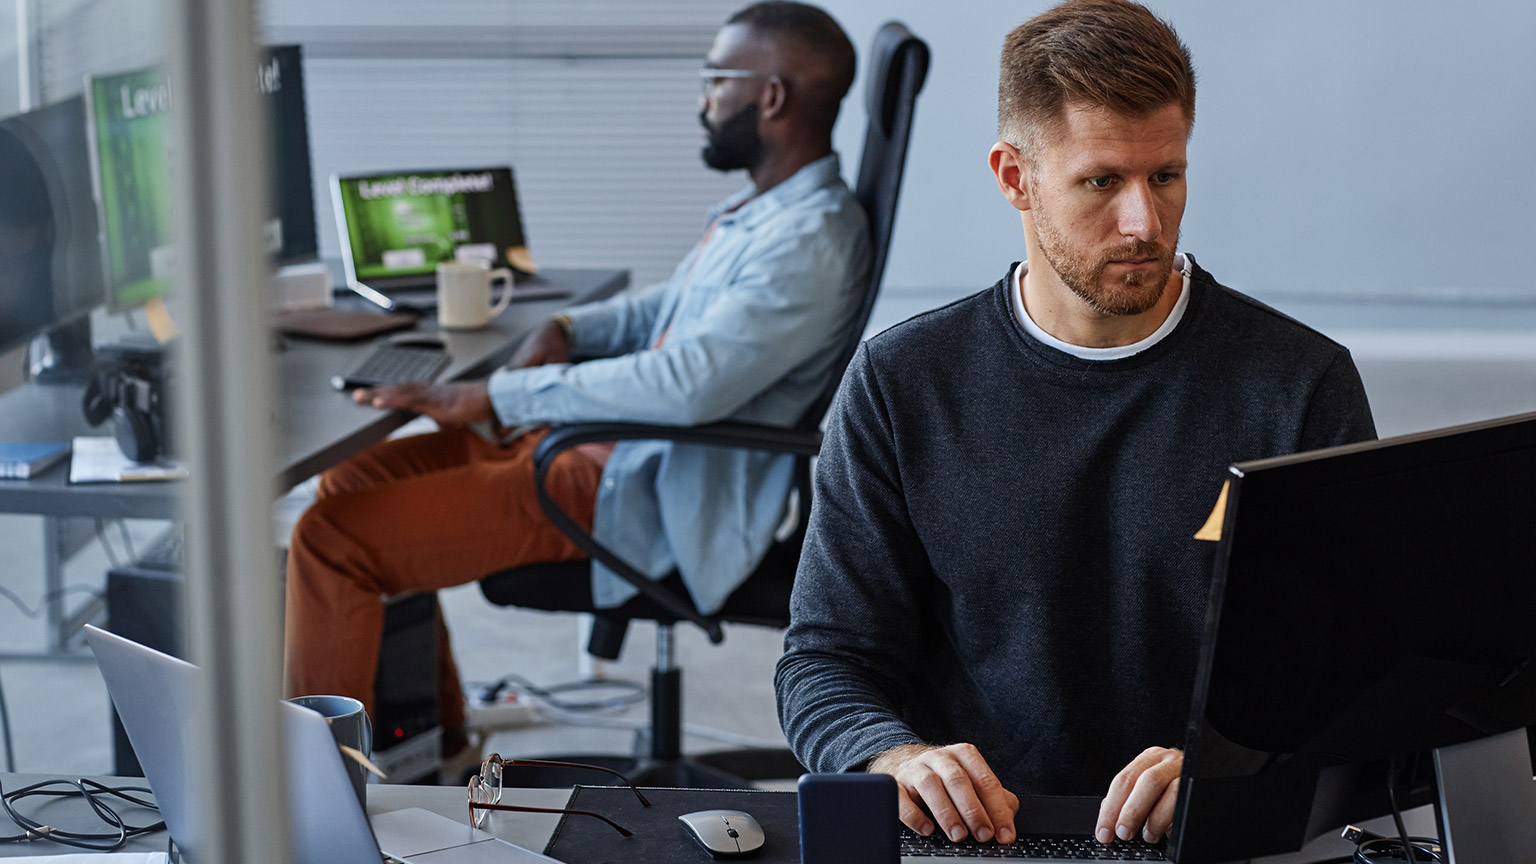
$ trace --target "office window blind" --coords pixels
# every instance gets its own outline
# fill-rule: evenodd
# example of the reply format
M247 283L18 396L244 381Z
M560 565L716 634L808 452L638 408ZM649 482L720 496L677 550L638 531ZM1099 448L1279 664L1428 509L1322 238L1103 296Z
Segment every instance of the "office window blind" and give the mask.
M43 102L55 101L82 93L85 75L93 73L111 73L163 62L168 22L164 3L157 0L44 0L32 3L38 30L36 67L40 76Z
M704 210L747 182L744 174L726 176L707 170L699 159L695 60L626 58L621 60L310 60L306 69L313 160L321 208L321 255L339 255L338 236L326 179L333 173L509 163L513 166L532 254L544 266L631 267L636 285L664 277L702 233Z
M637 285L665 277L702 232L705 209L748 181L744 174L723 176L702 166L696 71L720 22L738 7L715 0L563 0L442 0L429 6L412 0L267 0L261 18L268 41L304 44L311 141L324 257L340 254L327 180L332 173L509 163L514 169L532 254L544 266L629 267Z
M494 0L435 0L431 3L407 0L267 0L261 6L260 21L265 25L322 26L376 26L399 27L445 26L490 27L512 25L529 26L632 27L718 27L729 15L745 4L716 0Z
M17 13L15 0L0 0L0 117L11 116L19 111L21 78L18 62L16 19Z

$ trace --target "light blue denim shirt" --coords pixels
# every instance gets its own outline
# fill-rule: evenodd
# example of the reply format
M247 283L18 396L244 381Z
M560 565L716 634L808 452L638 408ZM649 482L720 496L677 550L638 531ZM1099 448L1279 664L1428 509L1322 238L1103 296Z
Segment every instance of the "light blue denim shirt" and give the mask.
M860 302L871 258L866 215L842 180L836 154L815 161L759 196L751 186L712 208L707 222L718 220L710 237L687 254L669 280L571 311L573 356L586 361L496 372L490 379L490 395L504 425L615 421L687 426L730 419L785 426L796 423L839 369L832 369ZM783 515L793 479L791 455L644 440L618 444L605 466L596 503L594 537L654 579L678 569L702 613L713 613L761 560ZM593 588L598 606L617 606L638 592L596 563Z

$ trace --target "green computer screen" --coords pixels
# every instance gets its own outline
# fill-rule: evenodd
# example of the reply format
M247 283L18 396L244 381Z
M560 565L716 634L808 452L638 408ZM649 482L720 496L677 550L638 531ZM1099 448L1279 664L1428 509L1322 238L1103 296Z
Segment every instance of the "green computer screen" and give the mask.
M167 118L171 105L170 88L163 68L155 67L125 73L92 77L88 86L95 153L109 303L115 310L131 307L163 294L170 285L175 266L173 213L169 171Z
M338 198L355 279L363 281L373 278L431 274L440 261L483 260L495 266L506 266L507 248L524 245L509 168L481 169L426 171L336 178L334 191Z

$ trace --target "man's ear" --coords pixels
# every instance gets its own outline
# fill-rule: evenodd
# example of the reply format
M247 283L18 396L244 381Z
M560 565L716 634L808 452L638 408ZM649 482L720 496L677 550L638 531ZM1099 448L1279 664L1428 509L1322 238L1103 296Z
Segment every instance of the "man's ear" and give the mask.
M759 99L759 116L764 119L773 119L779 117L787 109L787 88L782 78L775 74L768 77L767 82Z
M1020 151L1012 145L1005 142L997 142L989 152L989 165L1002 194L1015 209L1026 211L1031 209L1031 195L1032 177L1028 161Z

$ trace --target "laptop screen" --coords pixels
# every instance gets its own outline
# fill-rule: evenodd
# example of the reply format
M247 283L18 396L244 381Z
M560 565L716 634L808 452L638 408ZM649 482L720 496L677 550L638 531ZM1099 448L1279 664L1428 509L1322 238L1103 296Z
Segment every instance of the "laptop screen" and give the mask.
M482 261L493 267L508 266L510 251L526 245L518 212L510 167L417 171L333 178L333 193L349 281L363 281L432 275L440 261Z

